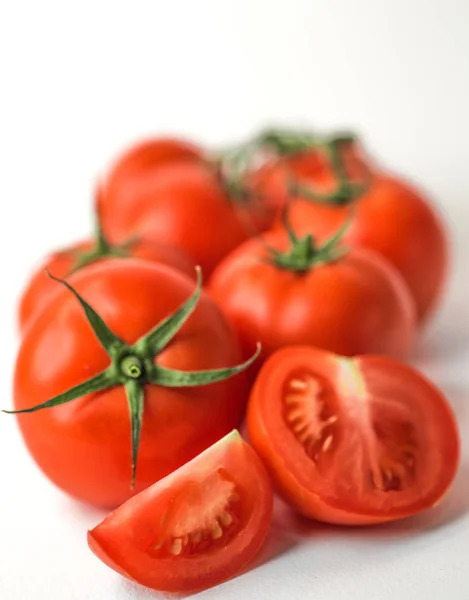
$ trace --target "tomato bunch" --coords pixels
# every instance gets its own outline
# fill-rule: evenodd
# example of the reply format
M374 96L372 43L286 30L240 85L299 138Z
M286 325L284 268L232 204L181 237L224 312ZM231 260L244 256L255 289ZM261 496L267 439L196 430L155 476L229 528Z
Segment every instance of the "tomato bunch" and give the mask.
M366 157L354 135L322 136L290 131L267 131L228 151L210 153L182 139L149 139L127 150L96 182L96 236L49 255L27 284L17 311L21 338L14 379L14 409L25 443L41 471L62 490L85 502L114 510L87 535L90 548L102 561L121 574L154 589L176 592L199 590L231 577L253 558L269 533L274 486L288 504L308 518L347 525L380 523L406 517L431 507L443 497L457 472L460 436L449 404L432 383L405 363L420 325L429 318L443 292L448 260L446 231L434 208L419 192ZM236 433L245 416L250 445Z

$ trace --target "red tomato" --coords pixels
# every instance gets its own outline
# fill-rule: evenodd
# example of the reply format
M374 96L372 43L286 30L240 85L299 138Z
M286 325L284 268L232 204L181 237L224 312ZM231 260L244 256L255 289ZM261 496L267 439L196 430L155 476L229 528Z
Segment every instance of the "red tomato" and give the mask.
M171 266L192 277L194 273L194 265L178 248L141 239L131 244L127 250L109 247L107 251L100 254L96 247L96 242L90 240L79 243L63 251L56 252L48 256L33 274L24 291L19 304L19 327L22 332L49 301L51 297L58 289L58 285L47 276L46 269L58 278L65 278L75 271L95 262L106 260L113 260L115 256L125 256L131 258L139 258ZM90 257L88 262L86 256Z
M119 158L114 164L112 168L112 178L107 181L108 185L115 185L119 187L124 187L130 183L132 186L132 180L148 170L156 170L175 162L179 162L201 160L203 156L202 150L193 144L185 140L170 138L150 139L142 141L132 147Z
M414 309L413 302L403 280L394 268L377 255L364 250L332 248L326 254L320 249L314 250L310 239L297 240L293 248L287 252L290 242L286 234L281 231L266 234L262 240L254 239L245 243L226 258L213 274L209 286L210 292L238 333L244 352L251 353L257 339L261 341L263 359L281 347L298 344L311 344L342 354L351 355L373 352L400 356L408 353L414 334ZM270 254L268 247L275 249L280 257ZM304 260L304 269L297 268ZM299 258L300 264L294 263Z
M167 477L139 494L117 509L88 534L89 547L106 564L124 576L153 589L174 592L186 592L210 587L232 576L245 566L259 550L269 530L272 510L272 487L264 467L252 448L242 440L237 432L233 432Z
M344 244L368 248L381 254L397 268L407 283L416 303L418 320L423 320L435 307L444 287L448 263L448 243L445 229L440 217L426 198L405 181L392 175L378 167L370 166L371 184L367 191L354 199L352 194L347 197L347 187L342 190L344 196L322 201L306 199L304 194L299 194L291 204L290 217L292 225L299 236L310 232L319 240L325 240L345 222L353 204L356 218L344 236ZM321 152L313 151L294 153L269 164L257 173L251 185L260 193L278 205L283 204L287 196L289 183L293 179L305 189L316 193L329 194L338 186L337 176L331 169L330 163ZM343 161L345 170L352 181L363 181L364 161L350 147Z
M310 347L290 347L279 351L266 362L254 386L249 403L247 421L250 439L272 474L282 494L303 515L324 521L342 524L370 524L394 520L414 514L435 505L448 489L456 473L459 456L459 442L457 428L451 409L442 394L427 380L414 369L386 357L362 356L349 359Z
M141 164L142 146L130 151L110 171L103 183L100 206L104 230L112 241L121 242L130 236L144 234L157 241L176 245L183 249L193 261L201 266L204 274L208 276L216 265L225 255L255 232L265 229L273 223L273 214L267 205L235 193L221 176L219 170L199 155L183 154L164 161L159 159L153 163L147 159ZM160 142L156 140L148 143L148 150L159 148ZM132 166L124 168L128 164Z
M136 188L144 187L144 180L150 174L156 175L170 165L184 163L198 162L202 160L202 151L186 141L168 138L150 139L141 142L132 147L119 158L113 165L102 183L101 193L105 192L105 196L99 197L98 202L101 216L105 223L106 233L110 233L110 239L115 242L123 242L123 236L121 231L124 227L128 210L133 211L133 205L128 203L137 192Z
M243 414L248 392L246 377L243 373L228 381L206 376L198 371L231 367L240 359L240 351L232 332L213 301L203 292L194 311L181 322L181 308L169 321L164 321L192 294L195 284L190 278L171 268L145 261L116 259L92 265L73 275L67 280L90 305L86 309L88 313L94 309L101 316L93 318L93 330L76 297L58 283L56 292L25 333L17 359L14 383L14 405L16 410L30 409L78 385L79 389L71 401L29 414L18 414L21 433L36 463L55 484L71 495L98 506L114 507L173 471L238 425ZM145 341L141 338L157 327L156 341ZM131 465L137 465L135 489L131 490ZM133 453L140 439L138 462ZM169 329L177 316L178 329ZM203 387L193 387L210 381L219 381ZM105 330L98 342L96 331ZM90 388L89 380L97 383ZM94 393L82 391L94 388ZM132 426L131 434L128 401Z

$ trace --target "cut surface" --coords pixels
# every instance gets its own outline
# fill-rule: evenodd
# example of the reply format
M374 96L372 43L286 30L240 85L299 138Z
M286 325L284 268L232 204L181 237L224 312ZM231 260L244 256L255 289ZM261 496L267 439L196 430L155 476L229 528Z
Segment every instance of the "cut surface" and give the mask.
M443 396L427 381L411 368L388 358L367 356L349 359L311 348L290 348L279 352L270 359L261 372L251 397L248 419L250 437L278 480L280 487L295 504L297 494L301 511L308 512L306 495L311 494L311 516L316 516L314 505L318 502L338 510L373 517L396 518L417 512L436 503L448 488L455 474L459 453L458 435L453 415Z
M176 556L183 555L192 556L213 551L226 545L228 541L240 528L242 516L239 504L240 496L235 483L224 469L220 468L200 482L194 481L187 482L179 497L174 498L166 513L161 517L162 529L162 535L152 547L161 557L169 554Z
M233 432L197 457L167 477L133 498L112 513L88 535L90 547L104 562L122 574L154 589L169 591L191 591L211 586L235 574L257 553L268 531L272 508L272 491L270 482L263 466L256 454L241 438L237 432Z
M296 376L294 375L286 381L283 394L283 412L285 423L302 446L306 454L320 469L326 453L332 449L338 434L336 424L338 417L337 405L338 401L334 391L325 378L309 372Z

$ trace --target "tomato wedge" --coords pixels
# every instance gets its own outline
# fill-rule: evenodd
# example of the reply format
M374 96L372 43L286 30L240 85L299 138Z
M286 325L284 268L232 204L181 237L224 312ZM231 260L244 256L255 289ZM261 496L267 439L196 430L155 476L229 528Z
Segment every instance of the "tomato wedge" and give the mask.
M445 398L434 386L414 369L388 357L366 356L347 358L310 347L289 347L279 351L266 362L255 383L249 403L247 421L249 435L253 445L268 466L280 490L293 507L306 516L338 524L368 524L389 521L415 514L436 504L448 489L456 473L459 456L459 438L454 416Z
M261 547L270 527L273 499L271 483L264 466L254 451L235 430L176 471L135 496L113 512L88 534L89 547L106 564L121 574L152 589L173 592L184 592L204 589L231 577L250 561Z

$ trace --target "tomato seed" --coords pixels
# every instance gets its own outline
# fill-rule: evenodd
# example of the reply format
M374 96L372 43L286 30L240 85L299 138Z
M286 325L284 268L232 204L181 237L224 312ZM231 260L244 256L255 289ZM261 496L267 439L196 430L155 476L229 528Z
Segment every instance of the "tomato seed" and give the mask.
M220 539L223 535L223 531L218 522L216 522L216 523L212 529L211 533L211 537L214 539Z
M232 524L233 520L233 517L227 512L225 512L221 514L219 518L223 526L227 527Z
M198 531L191 534L191 540L194 545L196 545L200 543L202 539L202 535L201 531Z
M182 542L181 538L177 538L173 540L171 547L171 553L176 556L181 554L182 550Z
M290 388L297 391L305 391L307 388L307 384L304 380L300 379L292 379L290 382Z
M289 394L285 398L284 403L285 401L286 406L291 406L296 405L302 401L302 397L301 396Z

